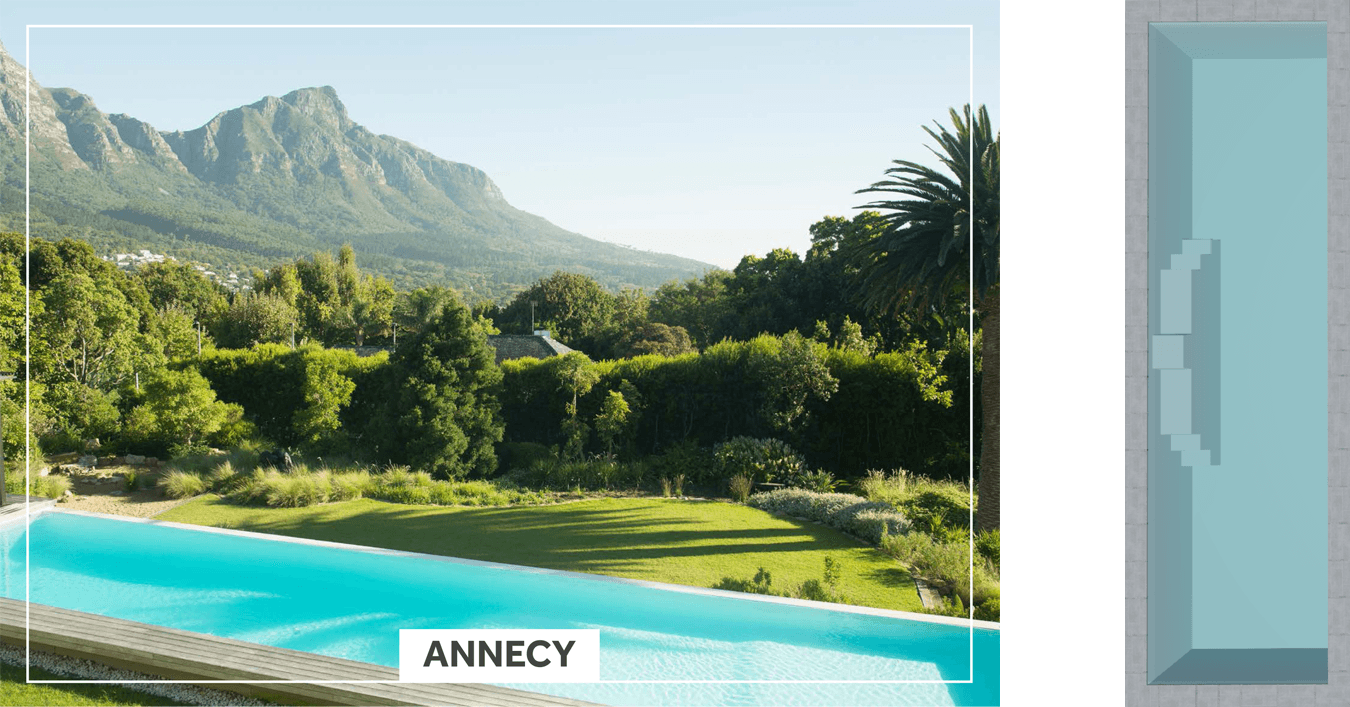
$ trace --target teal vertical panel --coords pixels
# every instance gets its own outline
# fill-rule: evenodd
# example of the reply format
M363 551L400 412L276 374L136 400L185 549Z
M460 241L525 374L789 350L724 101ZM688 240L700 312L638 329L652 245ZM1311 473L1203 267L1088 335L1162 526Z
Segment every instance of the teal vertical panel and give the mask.
M1191 473L1180 464L1180 456L1160 432L1160 377L1152 370L1149 377L1148 490L1148 678L1153 680L1191 649ZM1172 255L1181 252L1181 241L1191 237L1191 122L1191 59L1154 26L1149 32L1149 326L1150 340L1160 333L1160 283L1162 271L1170 267Z

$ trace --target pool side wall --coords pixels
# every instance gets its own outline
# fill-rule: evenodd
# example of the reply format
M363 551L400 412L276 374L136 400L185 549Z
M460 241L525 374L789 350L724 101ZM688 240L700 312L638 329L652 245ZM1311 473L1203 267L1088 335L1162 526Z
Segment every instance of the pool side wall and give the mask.
M1126 39L1126 337L1126 707L1162 706L1189 707L1281 707L1285 705L1350 705L1350 548L1350 382L1350 294L1338 277L1350 262L1350 21L1350 3L1345 0L1125 0ZM1149 366L1148 357L1149 269L1149 22L1196 22L1253 21L1323 21L1328 23L1328 268L1329 469L1328 480L1329 514L1329 676L1328 685L1148 685L1148 633L1159 617L1148 616L1148 466ZM1259 578L1269 584L1272 597L1280 596L1279 576Z

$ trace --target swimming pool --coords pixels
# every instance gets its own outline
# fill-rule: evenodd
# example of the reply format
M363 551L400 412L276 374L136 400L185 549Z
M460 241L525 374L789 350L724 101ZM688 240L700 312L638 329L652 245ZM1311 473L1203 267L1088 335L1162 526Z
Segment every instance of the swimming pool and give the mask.
M898 612L823 608L698 590L686 591L639 582L217 530L55 511L34 518L31 528L31 602L388 666L397 666L399 628L589 628L601 630L601 680L966 680L970 678L971 629L964 625L903 618ZM522 689L616 705L698 704L707 705L998 705L999 685L999 631L978 627L974 631L975 682L968 684L591 684L511 685ZM19 523L0 528L0 549L5 553L0 593L9 598L24 599L24 527Z

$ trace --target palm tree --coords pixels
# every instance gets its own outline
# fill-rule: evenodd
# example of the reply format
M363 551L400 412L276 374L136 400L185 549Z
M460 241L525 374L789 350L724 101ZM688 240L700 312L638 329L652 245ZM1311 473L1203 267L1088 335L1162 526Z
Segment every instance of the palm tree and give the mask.
M923 128L939 147L928 147L950 174L913 162L898 160L886 172L888 178L856 193L881 193L889 196L858 208L881 210L888 226L881 235L857 247L854 255L860 270L861 295L866 306L883 312L930 312L957 298L973 300L982 330L982 443L978 487L977 526L982 529L999 528L999 152L999 135L993 131L987 109L981 106L974 117L968 104L963 115L950 109L954 133L937 124L937 130Z

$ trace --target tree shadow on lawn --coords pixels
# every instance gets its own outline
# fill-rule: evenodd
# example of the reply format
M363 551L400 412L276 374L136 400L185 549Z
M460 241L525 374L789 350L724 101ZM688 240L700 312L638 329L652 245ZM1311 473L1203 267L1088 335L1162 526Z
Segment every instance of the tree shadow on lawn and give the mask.
M671 517L654 508L618 508L588 507L582 503L534 507L431 509L382 503L349 515L334 507L334 512L265 520L247 524L247 529L295 536L465 558L591 572L632 567L645 560L732 555L774 554L807 550L855 550L859 545L831 530L813 526L804 527L776 518L764 521L773 527L724 527L738 519L695 517Z

